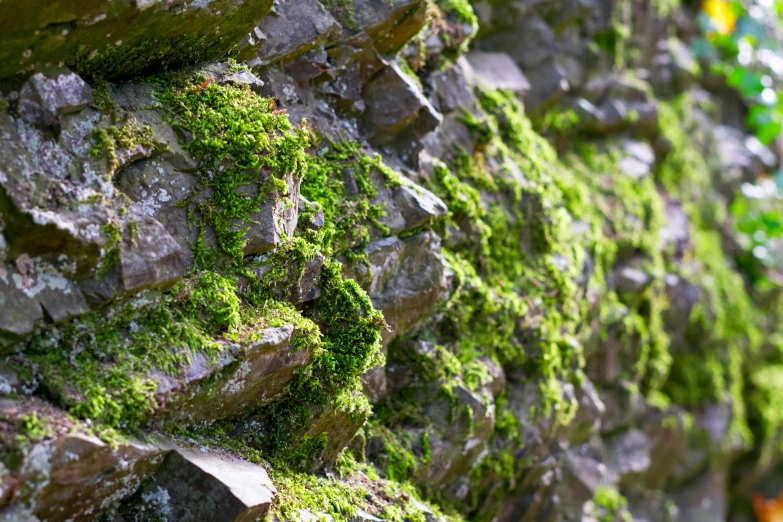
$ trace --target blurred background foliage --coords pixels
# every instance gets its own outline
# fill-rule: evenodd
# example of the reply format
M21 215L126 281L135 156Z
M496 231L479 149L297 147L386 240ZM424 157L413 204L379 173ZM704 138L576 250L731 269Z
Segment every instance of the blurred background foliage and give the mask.
M704 0L699 21L701 35L694 40L693 53L704 63L709 64L709 73L724 77L727 85L737 90L748 107L745 122L761 143L769 147L781 157L783 149L783 0ZM732 206L737 235L738 249L736 256L738 267L745 273L754 289L761 292L783 287L783 172L779 166L754 182L743 184Z

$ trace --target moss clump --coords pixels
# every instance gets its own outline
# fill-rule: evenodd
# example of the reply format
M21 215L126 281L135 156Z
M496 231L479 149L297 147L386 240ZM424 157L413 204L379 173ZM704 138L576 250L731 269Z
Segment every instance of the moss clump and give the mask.
M627 499L623 496L615 489L603 486L599 486L596 490L593 500L594 505L598 511L597 515L599 522L616 522L619 518L625 522L631 522L631 516L627 509L628 505Z
M321 0L321 2L340 23L342 26L354 31L358 31L360 28L355 16L355 11L353 5L353 0Z
M328 260L324 265L319 285L323 294L305 311L319 327L320 344L311 367L297 373L289 385L288 394L276 403L246 412L238 418L215 423L221 430L228 431L239 423L255 425L258 429L245 431L240 437L243 444L261 450L265 457L288 467L311 469L322 457L326 434L311 436L305 434L313 421L330 410L342 412L360 425L370 416L370 407L361 391L360 376L369 369L384 363L380 346L380 331L385 325L381 313L374 310L365 292L354 281L342 279L340 264Z
M20 418L19 434L16 437L16 444L21 447L31 442L49 437L53 433L49 425L50 421L47 417L39 417L37 411L33 411L29 414L23 415Z
M192 140L187 145L188 150L199 162L199 184L184 202L202 233L194 248L194 255L201 266L209 268L218 263L227 263L237 269L243 265L245 238L254 215L269 198L279 199L283 205L295 205L288 193L288 177L300 178L306 167L305 149L310 140L306 125L294 130L284 111L277 111L274 100L258 96L246 86L221 85L201 77L193 79L170 78L157 84L156 98L172 123L192 134ZM203 242L203 230L207 224L215 230L216 246L207 248ZM199 197L208 187L210 194L206 199Z
M749 295L743 280L725 254L719 229L720 224L711 208L711 198L707 191L711 178L711 170L701 149L710 150L709 138L699 131L695 102L687 95L682 95L671 103L661 105L661 133L671 148L657 170L657 178L664 187L683 201L690 221L694 248L692 261L678 268L681 275L699 287L701 298L692 310L684 344L675 348L673 355L675 363L664 390L677 404L689 407L711 402L723 403L730 398L732 407L732 434L745 442L750 442L752 435L746 421L745 376L757 361L762 338L759 328L759 311Z
M93 144L89 151L96 161L105 157L107 162L106 178L110 180L120 165L117 154L119 150L131 151L137 148L145 149L145 154L153 155L162 151L165 147L155 140L150 126L138 124L133 117L129 116L121 125L111 125L107 127L96 127L93 132Z
M177 284L168 295L147 294L104 312L96 312L37 337L26 346L24 364L30 365L36 374L42 375L41 385L76 417L110 428L134 430L153 413L158 405L155 396L157 385L154 375L159 372L176 377L184 370L193 354L198 351L214 361L228 346L229 342L246 343L260 338L265 328L294 323L298 328L298 336L294 341L294 345L317 345L318 339L316 328L290 307L281 303L270 302L263 310L243 304L237 294L235 281L216 273L207 272L189 277Z
M381 180L388 188L395 188L403 183L401 176L384 164L379 155L370 156L363 152L360 144L348 142L339 143L324 141L316 153L308 158L308 163L301 185L301 194L308 200L316 205L311 212L321 210L324 214L324 227L316 231L300 229L300 235L317 246L328 256L343 254L352 262L364 259L363 250L369 242L372 230L381 235L388 235L389 231L379 220L383 215L383 205L374 202L377 195L377 185ZM306 213L300 219L300 223L306 223L309 217ZM351 187L350 192L345 186Z
M433 516L442 517L437 507L426 503L412 486L387 480L379 476L372 466L356 461L350 453L344 451L338 459L335 469L337 473L335 477L321 477L284 470L272 472L272 479L280 493L273 507L273 514L282 520L302 520L304 510L319 517L330 517L337 522L353 520L361 511L381 519L396 522L424 522ZM456 522L462 521L461 517L449 517Z

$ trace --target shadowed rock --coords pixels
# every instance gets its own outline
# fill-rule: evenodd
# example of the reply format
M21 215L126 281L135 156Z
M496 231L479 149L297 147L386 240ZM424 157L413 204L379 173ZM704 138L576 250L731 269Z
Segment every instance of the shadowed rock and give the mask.
M270 15L262 19L258 26L264 39L256 57L248 62L251 67L262 66L276 62L289 60L325 43L340 34L341 27L321 5L317 0L285 0L276 2L274 9Z
M170 452L155 475L136 496L137 503L121 508L130 522L156 520L171 522L250 522L260 520L267 515L277 492L266 472L261 466L225 455L218 455L181 448Z
M133 75L157 65L175 66L198 60L206 61L213 60L224 54L242 39L270 10L273 0L227 0L193 1L134 0L118 4L109 0L86 2L69 0L53 4L46 0L14 0L0 4L0 78L11 76L32 66L59 63L77 66L80 73L95 73L110 78Z
M312 361L313 346L301 347L295 345L296 328L292 325L264 329L257 340L250 340L228 347L218 360L212 361L201 353L194 354L182 377L158 376L157 401L166 404L158 415L168 422L183 422L189 424L199 424L237 415L245 409L268 403L282 394L293 377L296 370L304 367Z

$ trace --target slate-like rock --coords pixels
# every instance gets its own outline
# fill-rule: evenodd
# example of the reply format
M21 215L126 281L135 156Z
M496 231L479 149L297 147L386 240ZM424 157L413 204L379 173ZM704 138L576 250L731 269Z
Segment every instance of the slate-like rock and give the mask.
M167 454L158 471L137 495L137 505L122 506L130 522L157 520L168 522L251 522L262 519L267 515L277 492L266 472L261 466L230 456L179 448Z
M22 485L19 500L43 521L60 521L89 522L104 513L115 503L129 495L151 474L162 459L164 452L158 448L134 442L122 442L116 450L95 437L75 433L58 436L51 440L35 443L25 448L21 464L15 474Z
M64 63L76 67L79 73L99 74L107 78L128 77L158 65L173 67L181 64L213 60L223 55L243 38L270 10L273 0L219 0L186 2L182 1L138 0L118 4L109 0L99 0L88 3L70 0L53 4L45 0L13 0L0 5L0 78L8 77L37 65Z
M14 265L0 265L0 352L4 346L10 346L23 339L39 325L45 322L58 323L89 312L90 308L79 286L54 267L38 259L34 260L25 254L17 258Z
M537 16L531 16L520 21L518 25L507 31L492 35L481 41L479 49L506 53L517 63L529 82L531 87L525 98L527 107L531 110L541 111L552 105L570 88L567 72L557 59L558 45L553 29Z
M473 80L484 83L488 88L512 91L521 97L531 89L531 84L510 56L506 53L473 51L466 56L474 75Z
M93 95L92 88L88 85L76 74L64 69L57 69L35 74L25 83L20 92L17 110L21 117L30 123L44 126L59 127L59 115L80 111L93 103Z
M352 32L365 31L372 40L375 48L382 53L394 53L404 46L407 42L423 28L427 21L427 3L421 0L353 0L348 8L352 13L337 18Z
M619 477L621 485L629 485L638 483L644 478L644 474L648 471L651 465L650 450L650 441L645 433L637 429L631 429L626 432L614 436L606 441L610 456L610 464Z
M129 222L135 224L132 237L124 238L120 256L120 270L124 291L131 293L149 289L169 287L178 281L185 273L185 257L181 247L158 221L149 216L141 215L133 215L129 217Z
M267 404L284 393L295 372L312 362L313 346L301 348L294 346L293 339L297 332L293 325L267 328L237 345L231 346L215 361L210 360L200 353L195 353L182 376L157 375L158 387L156 394L159 402L165 405L157 415L169 422L178 422L188 424L201 424L237 415L246 409Z
M384 238L370 243L366 249L370 264L370 269L362 265L352 267L346 266L345 271L347 276L356 278L366 289L376 308L383 311L385 319L391 328L391 332L384 332L384 339L386 343L395 336L407 332L421 319L428 316L442 300L447 297L449 287L448 282L451 272L440 251L440 238L431 231L425 231L402 239L395 237Z
M379 223L387 227L390 233L395 235L433 224L447 215L449 209L444 202L430 191L409 181L405 180L398 186L392 186L379 179L377 185L377 195L371 200L375 204L384 204L384 214L378 219Z
M402 71L393 61L365 85L362 96L366 104L364 122L374 139L381 141L387 141L404 132L415 137L422 136L435 129L442 119L442 115L434 109L414 80Z
M277 0L271 14L263 18L257 27L265 37L256 57L247 63L252 67L261 67L279 61L284 61L292 59L312 49L323 45L340 34L342 28L317 0Z

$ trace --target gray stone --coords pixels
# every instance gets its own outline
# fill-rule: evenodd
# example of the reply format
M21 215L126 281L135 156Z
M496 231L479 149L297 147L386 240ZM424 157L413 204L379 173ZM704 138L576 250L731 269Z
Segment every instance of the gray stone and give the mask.
M49 264L67 274L83 280L91 275L104 257L107 239L104 230L111 216L116 214L111 206L113 193L112 185L95 173L95 167L89 156L89 148L95 115L86 110L75 116L65 115L61 135L56 139L36 128L11 118L7 112L0 113L0 155L4 160L0 174L0 214L2 218L6 258L13 259L25 255Z
M273 12L259 23L258 28L265 36L265 40L262 44L255 59L248 62L251 67L263 66L279 61L286 61L304 53L313 48L321 46L333 39L341 33L341 27L317 0L276 0Z
M386 63L379 55L368 36L364 35L359 35L347 43L343 43L328 49L329 69L333 80L319 83L316 87L317 91L330 100L336 109L345 113L358 115L364 111L366 105L362 97L363 86L381 70L386 67ZM336 127L343 127L340 132L348 132L350 136L357 134L355 130L351 131L351 125L339 124ZM321 129L322 133L331 131L328 127Z
M0 360L0 396L5 395L16 394L21 391L21 382L17 373L4 362ZM2 488L0 485L0 504L2 504ZM0 468L0 477L2 474L2 468Z
M507 53L519 66L531 85L530 91L526 96L526 106L529 110L542 111L549 107L558 100L560 96L570 88L567 78L567 72L557 60L558 46L553 30L540 17L532 16L519 22L517 26L508 31L489 36L480 42L480 49Z
M727 510L726 477L721 471L711 471L706 473L693 484L681 490L675 495L674 500L679 513L679 520L690 522L712 522L726 519Z
M442 115L438 113L422 93L416 82L402 71L394 62L371 79L364 88L363 97L367 107L364 116L365 125L376 140L385 141L403 133L422 136L435 129L442 120Z
M505 373L502 367L490 358L491 357L483 356L478 359L486 369L489 379L484 385L484 389L494 396L498 396L505 393L507 381Z
M632 383L622 382L620 384L605 388L600 391L600 398L605 407L605 413L602 417L601 424L601 430L602 434L607 434L615 432L634 423L644 413L644 404L643 399L636 386Z
M440 395L441 383L429 386L420 396L424 401L426 396L436 395L437 399L423 407L423 413L432 421L432 426L429 430L430 463L417 473L417 477L431 491L438 491L448 498L456 500L464 500L469 492L468 484L461 479L467 476L479 458L488 451L488 442L493 433L495 424L494 411L494 403L485 395L473 392L462 384L452 385L450 389L454 399L448 399ZM409 429L412 439L420 441L423 434L421 430Z
M305 228L316 230L323 228L325 221L325 216L323 210L318 208L318 206L310 202L302 196L300 194L299 201L299 209L300 219L298 225ZM310 217L304 222L301 218L305 213Z
M691 311L695 305L699 302L701 295L701 289L684 278L674 274L667 274L664 279L666 287L666 295L670 305L663 315L665 326L670 335L675 346L684 342L684 336L689 323Z
M312 362L314 346L302 347L294 346L293 341L298 332L292 324L278 327L270 327L247 337L237 345L230 345L219 360L211 361L199 352L192 355L190 363L184 371L184 375L172 377L164 374L154 376L158 383L156 395L159 404L164 405L156 415L168 422L184 422L190 424L201 424L237 415L246 409L266 404L281 396L297 370L305 367Z
M531 89L530 83L511 57L505 53L475 51L465 55L474 75L473 80L481 82L491 89L498 89L511 91L521 97Z
M202 66L202 72L207 78L212 80L219 84L241 85L245 85L253 91L258 93L264 88L264 82L254 74L245 68L238 70L229 63L221 62L216 62Z
M373 42L374 47L381 53L394 53L400 49L414 36L421 31L427 22L427 3L421 0L353 0L350 5L352 13L343 17L337 16L349 30L353 33L364 31L369 35Z
M3 509L0 509L0 521L9 522L40 522L40 520L32 514L29 510L22 506L17 505Z
M430 191L404 179L402 185L395 187L389 187L387 183L381 182L377 184L377 195L373 200L373 204L383 204L385 213L378 219L379 223L389 228L390 234L398 234L431 224L445 217L448 213L448 209L444 202Z
M652 276L643 270L630 266L623 266L616 270L614 274L615 283L618 289L621 293L636 294L640 292L649 285L652 280Z
M65 114L82 110L86 108L93 103L93 95L91 87L84 82L78 75L65 69L56 69L42 73L38 73L32 76L21 89L17 110L22 118L33 124L46 126L59 127L59 116Z
M210 61L222 56L243 38L269 11L273 0L238 2L231 0L216 0L172 3L158 0L137 0L117 4L109 0L99 0L89 3L69 3L55 9L46 1L29 2L16 0L0 5L0 78L5 78L37 66L62 63L75 66L80 74L99 74L109 79L132 76L157 65L172 67L197 61Z
M636 429L632 429L626 432L616 435L606 441L610 455L612 468L618 475L622 486L639 483L651 466L650 451L650 441L645 433Z
M3 268L6 277L0 278L0 323L0 347L11 345L32 332L36 324L43 320L43 311L39 303L35 300L30 298L10 280L8 272L10 268Z
M636 491L627 496L629 506L629 510L633 518L633 522L679 522L678 509L673 504L668 496L664 493L660 491Z
M660 94L670 96L685 91L694 81L700 70L699 64L688 46L677 38L671 37L658 41L657 46L657 53L652 59L652 65L650 73L650 82Z
M384 399L387 395L388 389L386 373L386 367L380 366L369 370L362 375L362 388L363 392L371 404L375 404Z
M682 204L678 201L669 198L665 198L666 205L665 214L665 222L660 231L660 238L662 250L666 253L672 254L676 258L680 258L688 251L691 246L690 225L688 216Z
M174 166L175 158L190 159L186 153L137 162L126 169L117 178L117 186L132 200L131 211L136 214L145 215L159 222L178 244L183 254L186 268L191 269L194 263L191 246L198 238L198 229L188 220L188 209L181 205L197 186L197 178L195 174L178 169ZM214 231L209 227L205 229L205 244L214 244ZM204 200L210 194L207 189L196 201ZM181 164L190 170L184 160ZM196 212L195 217L201 216Z
M115 449L94 437L77 433L71 433L25 447L22 462L15 474L24 487L20 490L20 501L31 508L34 514L43 521L70 520L77 522L89 522L107 511L114 503L131 494L154 470L163 457L163 451L158 448L130 441L122 443Z
M350 522L383 522L379 518L372 515L361 509L357 509L355 514L350 520Z
M579 95L588 101L594 104L600 104L609 99L618 99L635 102L643 102L647 101L651 98L652 94L648 85L637 77L629 73L612 73L599 75L586 82L583 87L579 90Z
M476 76L470 64L464 57L460 57L455 64L444 69L433 72L430 79L433 87L432 103L438 111L445 115L456 112L463 117L464 111L468 111L478 118L483 117L483 113L479 110L471 82Z
M561 457L561 478L556 487L556 491L561 501L559 510L566 520L582 520L581 515L589 506L585 505L593 499L599 487L613 486L617 478L612 472L602 461L606 459L603 448L597 448L590 444L566 450Z
M587 441L593 434L599 433L602 424L601 420L606 411L606 407L594 385L586 376L575 390L575 395L579 406L575 416L568 427L568 437L569 441L572 445Z
M639 427L644 431L650 442L650 465L645 482L645 487L651 489L661 489L672 484L670 478L675 467L680 467L685 459L685 454L689 441L688 427L686 423L686 414L678 408L673 407L666 411L650 408L639 423Z
M9 346L22 339L33 331L36 326L46 321L53 323L60 323L71 318L87 313L90 309L79 287L65 275L51 265L38 259L32 259L24 253L16 259L15 266L0 264L0 347Z
M170 522L249 522L262 519L267 515L277 492L266 472L261 466L229 456L180 448L168 453L155 476L148 482L140 493L141 505L136 507L137 518L131 515L131 522L154 519Z
M720 163L720 168L716 171L717 177L717 187L720 193L731 199L743 183L752 182L763 172L767 169L775 167L776 163L774 156L767 148L758 143L755 137L745 136L740 130L726 126L718 126L713 131L716 142L716 150Z
M367 290L376 308L383 311L385 319L391 328L391 332L384 332L384 340L386 344L395 336L410 331L417 322L429 316L438 304L448 296L448 280L451 274L447 264L440 251L440 238L430 230L401 239L394 237L381 239L370 243L366 249L370 265L369 271L363 264L353 267L345 266L345 276L357 279Z
M185 259L182 249L159 222L150 216L140 215L130 215L127 223L135 223L135 228L132 236L124 239L120 256L120 270L123 287L126 292L136 292L147 289L164 288L171 286L185 274Z
M650 172L655 161L655 154L651 146L647 143L638 141L626 140L622 140L621 144L623 155L618 161L618 166L623 173L635 179L641 179L647 176Z

